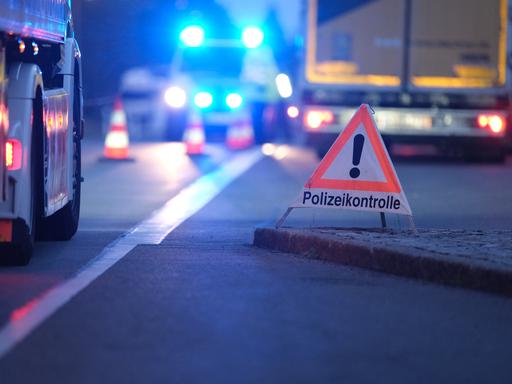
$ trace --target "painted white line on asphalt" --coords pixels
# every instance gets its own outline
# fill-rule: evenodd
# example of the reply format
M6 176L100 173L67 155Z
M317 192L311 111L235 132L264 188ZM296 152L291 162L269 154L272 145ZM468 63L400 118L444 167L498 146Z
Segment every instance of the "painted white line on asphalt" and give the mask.
M262 158L259 149L245 152L235 156L231 160L215 171L202 177L183 190L150 217L110 244L105 249L78 272L76 276L51 289L22 307L12 312L9 321L0 331L0 359L38 326L54 313L126 255L139 244L159 244L166 236L183 222L201 209L233 181L249 169Z

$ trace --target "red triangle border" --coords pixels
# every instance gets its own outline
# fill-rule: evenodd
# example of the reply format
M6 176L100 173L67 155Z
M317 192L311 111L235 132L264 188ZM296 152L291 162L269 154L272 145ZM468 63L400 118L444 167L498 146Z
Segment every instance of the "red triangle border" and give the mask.
M313 174L303 187L310 188L365 191L379 192L400 193L401 188L392 165L390 161L376 126L370 114L369 105L363 104L356 112L344 130L338 137L322 160ZM363 125L382 171L386 181L364 181L344 179L327 179L323 177L336 158L347 143L350 138L361 123Z

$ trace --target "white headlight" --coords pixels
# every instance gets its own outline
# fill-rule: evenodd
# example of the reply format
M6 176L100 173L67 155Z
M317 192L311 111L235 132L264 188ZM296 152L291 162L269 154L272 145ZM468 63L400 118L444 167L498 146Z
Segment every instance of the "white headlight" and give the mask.
M275 80L278 92L282 98L288 98L292 95L293 91L292 87L291 82L288 75L281 73L276 76Z
M241 95L237 93L231 93L226 96L226 103L230 109L235 109L239 107L240 107L243 101L243 99Z
M211 93L203 91L197 93L194 97L194 103L197 107L202 108L208 108L213 102L213 97Z
M186 95L185 91L181 88L176 86L172 86L165 91L164 98L165 101L170 107L175 108L180 108L184 106L186 102Z

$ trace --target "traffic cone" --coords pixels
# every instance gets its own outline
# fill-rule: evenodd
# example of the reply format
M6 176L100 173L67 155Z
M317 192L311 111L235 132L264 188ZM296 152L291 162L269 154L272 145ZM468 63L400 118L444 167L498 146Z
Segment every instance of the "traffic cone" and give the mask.
M184 133L183 140L185 144L187 154L192 155L202 154L203 152L205 141L205 136L204 129L201 117L196 111L192 111L187 122L187 126Z
M226 144L228 148L233 149L244 149L250 147L254 142L254 133L252 124L250 118L247 114L243 114L239 119L235 120L235 122L228 127L226 138Z
M129 156L129 138L126 121L126 116L123 107L121 99L117 98L114 104L113 109L111 114L110 127L105 139L104 150L104 159L121 160L132 160Z

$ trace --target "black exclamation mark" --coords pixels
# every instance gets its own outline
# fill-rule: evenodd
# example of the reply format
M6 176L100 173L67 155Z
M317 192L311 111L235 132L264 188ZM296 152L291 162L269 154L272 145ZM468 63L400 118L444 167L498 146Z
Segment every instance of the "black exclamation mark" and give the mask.
M354 138L353 143L353 159L352 161L354 166L350 171L349 173L352 178L358 178L360 174L360 171L358 167L357 169L357 165L359 165L361 157L365 139L364 135L360 134L356 134Z

